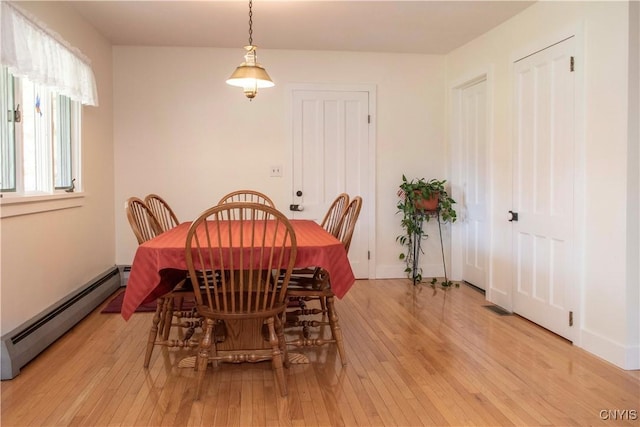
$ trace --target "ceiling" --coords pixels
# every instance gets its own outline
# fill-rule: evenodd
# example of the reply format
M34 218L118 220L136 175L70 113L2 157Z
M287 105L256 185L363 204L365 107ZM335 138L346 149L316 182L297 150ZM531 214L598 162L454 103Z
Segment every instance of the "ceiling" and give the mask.
M438 54L445 54L470 41L530 6L534 1L455 1L359 1L253 0L253 43L263 49L327 50ZM248 1L163 1L111 1L75 1L71 4L86 20L115 45L175 46L239 48L248 43Z

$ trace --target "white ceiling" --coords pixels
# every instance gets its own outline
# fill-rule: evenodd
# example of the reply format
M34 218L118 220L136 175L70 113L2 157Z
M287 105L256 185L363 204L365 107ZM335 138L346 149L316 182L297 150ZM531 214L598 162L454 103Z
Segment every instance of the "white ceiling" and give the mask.
M447 53L486 32L531 5L534 1L455 1L335 1L329 0L315 1L297 0L291 1L253 0L253 43L263 49L331 50L438 54ZM248 1L161 1L75 1L72 6L101 33L115 45L178 46L239 48L248 43Z

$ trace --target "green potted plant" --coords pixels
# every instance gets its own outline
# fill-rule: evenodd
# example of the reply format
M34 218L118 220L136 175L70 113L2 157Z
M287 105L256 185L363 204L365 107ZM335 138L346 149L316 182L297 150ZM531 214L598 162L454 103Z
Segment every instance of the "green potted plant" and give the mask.
M453 206L456 202L449 194L445 186L446 180L429 179L428 181L424 178L408 180L404 174L398 192L399 200L397 204L398 212L402 214L401 225L403 229L403 234L397 236L396 240L405 248L398 257L406 264L405 272L408 278L413 280L414 285L422 282L422 269L418 263L420 254L423 253L421 245L422 240L428 237L423 228L423 223L436 216L440 227L441 222L456 222L457 214ZM443 281L439 283L441 288L447 289L454 285L447 277L441 229L439 226L440 234L440 239L445 276ZM438 284L437 279L433 278L430 284L434 289Z

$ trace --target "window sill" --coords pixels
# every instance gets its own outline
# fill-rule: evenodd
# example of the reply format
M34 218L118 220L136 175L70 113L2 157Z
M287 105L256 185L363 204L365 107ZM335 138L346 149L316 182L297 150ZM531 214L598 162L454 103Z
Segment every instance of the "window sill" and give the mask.
M85 193L81 192L75 192L73 193L64 193L32 195L10 196L4 195L0 199L0 218L4 218L31 214L50 211L73 208L82 206L84 202Z

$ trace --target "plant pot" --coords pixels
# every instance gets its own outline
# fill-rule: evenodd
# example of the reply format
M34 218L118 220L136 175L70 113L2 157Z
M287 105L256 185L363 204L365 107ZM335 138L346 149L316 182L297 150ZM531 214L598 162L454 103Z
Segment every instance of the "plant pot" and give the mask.
M416 210L427 211L436 211L438 206L438 194L433 194L431 198L427 199L422 199L420 191L414 191L414 205Z

